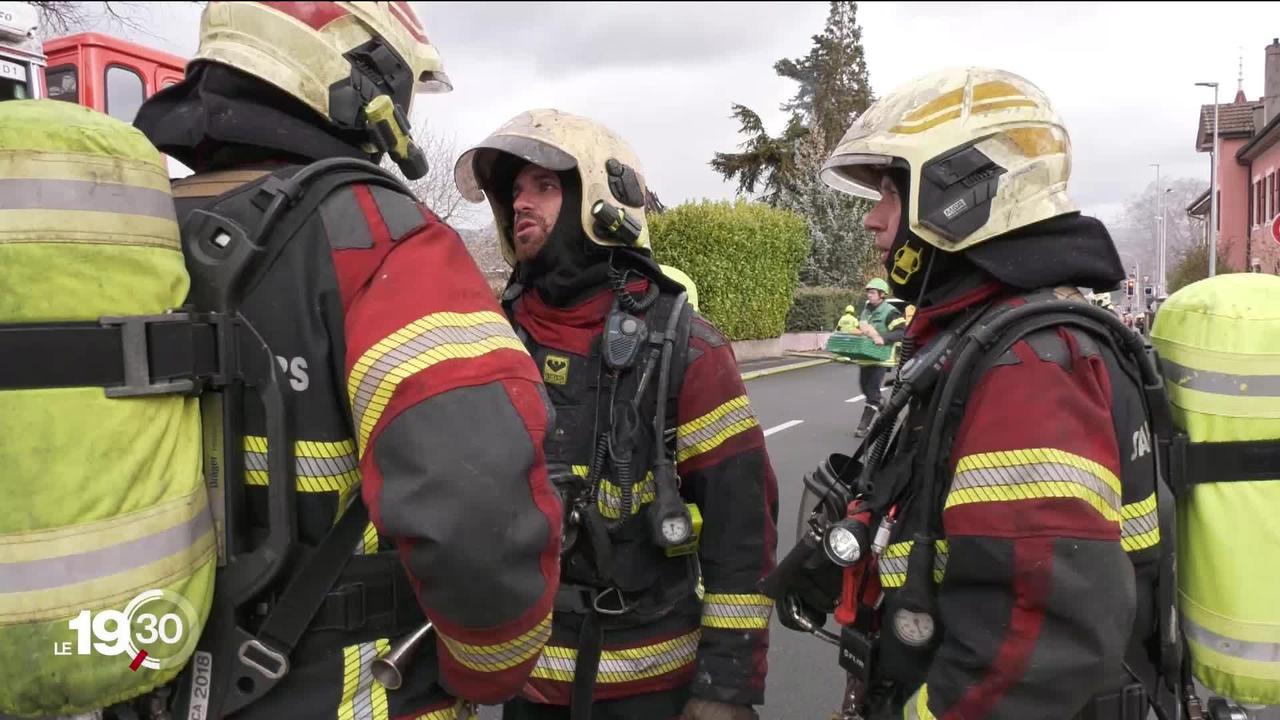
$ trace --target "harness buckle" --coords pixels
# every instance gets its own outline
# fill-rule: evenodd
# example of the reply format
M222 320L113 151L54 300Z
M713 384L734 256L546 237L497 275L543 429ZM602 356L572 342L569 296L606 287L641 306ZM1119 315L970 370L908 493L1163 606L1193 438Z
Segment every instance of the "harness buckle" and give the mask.
M624 615L634 610L636 604L629 604L622 595L622 591L616 587L610 587L601 590L594 595L592 602L593 607L595 611L603 615L612 616L619 616ZM612 608L602 607L602 601L611 595L611 594L617 598L618 608Z

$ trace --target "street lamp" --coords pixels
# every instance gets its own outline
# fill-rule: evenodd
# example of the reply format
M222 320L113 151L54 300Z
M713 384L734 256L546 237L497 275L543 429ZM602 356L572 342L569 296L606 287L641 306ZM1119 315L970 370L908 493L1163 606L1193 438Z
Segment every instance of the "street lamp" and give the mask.
M1219 119L1218 96L1218 82L1198 82L1196 86L1210 87L1214 88L1214 142L1211 160L1213 164L1212 169L1210 193L1209 199L1210 203L1209 247L1208 251L1209 267L1209 277L1215 276L1216 268L1216 253L1218 218L1218 201L1217 197L1218 187Z
M1167 206L1162 209L1160 221L1161 223L1161 249L1159 283L1159 291L1156 296L1167 294L1166 280L1167 282L1167 266L1168 256L1167 249L1168 227L1168 208ZM1161 197L1173 191L1172 188L1166 188Z
M1164 274L1163 239L1162 235L1163 215L1162 209L1163 205L1163 195L1161 191L1160 174L1160 163L1152 163L1148 165L1156 169L1156 179L1155 190L1157 207L1155 241L1155 260L1157 265L1156 278L1157 293L1160 288L1160 284Z

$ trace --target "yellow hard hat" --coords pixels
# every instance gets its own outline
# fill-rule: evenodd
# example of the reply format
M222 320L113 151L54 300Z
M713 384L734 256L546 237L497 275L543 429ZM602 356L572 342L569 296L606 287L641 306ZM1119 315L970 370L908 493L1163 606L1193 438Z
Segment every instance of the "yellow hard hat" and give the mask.
M503 153L554 171L577 170L582 189L581 223L586 236L600 246L649 248L649 235L644 211L646 190L643 172L635 152L618 135L596 121L554 109L535 109L519 114L461 155L455 166L455 183L465 199L477 203L487 198L494 214L501 248L506 261L514 267L515 257L509 203L509 188L494 188L495 164Z
M844 313L849 314L856 314L855 306L849 305L844 309Z
M411 179L426 173L421 151L410 140L408 119L415 94L452 90L437 49L431 43L409 2L391 2L209 2L202 15L199 46L188 67L204 61L224 64L263 80L302 102L330 123L344 130L365 130L369 136L368 152L388 152Z
M824 182L835 189L872 200L879 199L879 177L888 168L905 168L911 176L907 204L909 229L931 245L948 252L960 251L1021 227L1076 210L1066 192L1070 169L1070 140L1066 130L1046 95L1030 81L1001 69L963 68L939 71L904 84L876 102L853 123L819 173Z

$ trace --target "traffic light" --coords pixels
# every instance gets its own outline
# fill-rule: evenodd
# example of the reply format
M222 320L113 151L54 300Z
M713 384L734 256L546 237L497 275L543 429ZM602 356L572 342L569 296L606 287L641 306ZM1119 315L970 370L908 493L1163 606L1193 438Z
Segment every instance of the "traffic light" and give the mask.
M1134 297L1136 288L1136 282L1135 278L1131 277L1127 279L1126 290L1126 295L1131 298Z

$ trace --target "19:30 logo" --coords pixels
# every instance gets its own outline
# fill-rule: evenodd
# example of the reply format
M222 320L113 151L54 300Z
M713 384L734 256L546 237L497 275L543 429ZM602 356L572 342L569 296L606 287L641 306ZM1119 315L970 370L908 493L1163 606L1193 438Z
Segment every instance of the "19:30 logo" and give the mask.
M84 609L67 624L76 634L74 654L68 642L54 648L57 655L98 655L109 657L124 655L130 657L130 668L135 671L142 667L155 670L167 669L184 664L199 639L198 616L190 602L182 595L169 590L153 589L140 593L127 604L123 611L111 609L94 612Z

